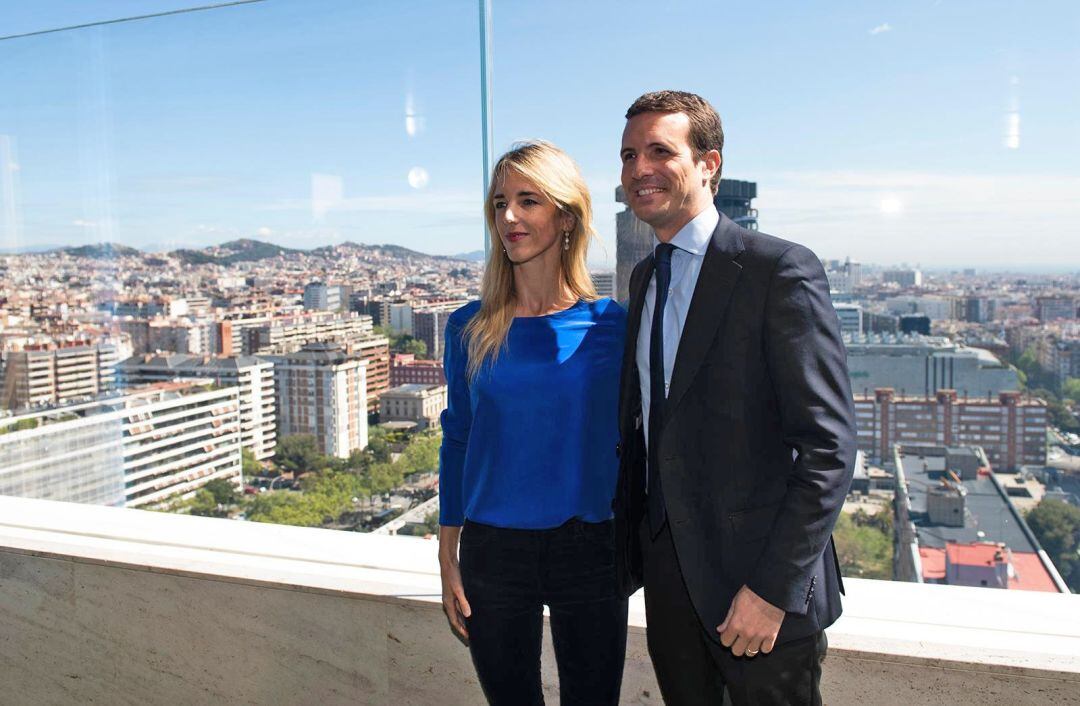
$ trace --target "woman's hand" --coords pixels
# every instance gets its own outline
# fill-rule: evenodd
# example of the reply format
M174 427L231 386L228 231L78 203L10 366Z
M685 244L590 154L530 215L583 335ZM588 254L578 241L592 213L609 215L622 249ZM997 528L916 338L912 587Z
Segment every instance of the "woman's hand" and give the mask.
M461 578L457 555L460 527L442 526L440 530L440 548L439 553L443 608L451 628L458 637L467 644L468 636L465 619L471 615L471 609L465 595Z

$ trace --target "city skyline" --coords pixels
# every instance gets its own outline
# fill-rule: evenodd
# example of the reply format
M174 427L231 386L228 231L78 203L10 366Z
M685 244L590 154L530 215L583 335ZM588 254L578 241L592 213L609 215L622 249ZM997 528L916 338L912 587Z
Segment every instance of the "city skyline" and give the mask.
M918 262L903 261L885 262L870 262L861 260L849 252L837 255L828 253L819 255L823 262L850 260L872 271L890 269L912 270L931 275L957 274L969 270L980 275L1020 275L1063 276L1079 274L1080 265L1056 263L1034 264L1023 266L1004 264L993 264L974 267L966 263L947 263L924 266ZM211 251L242 241L275 245L288 250L310 254L315 250L338 246L352 246L375 249L398 246L396 243L386 243L347 241L305 244L302 248L256 238L243 238L211 243L191 248L164 249L154 250L120 243L86 242L81 243L29 245L21 248L0 248L0 257L37 256L54 254L60 251L88 247L119 245L132 248L146 255L159 255L174 254L178 251L188 249L198 252ZM443 254L413 250L419 256L473 262L484 261L484 250ZM590 271L599 272L615 272L615 263L589 260ZM108 259L103 255L96 255L94 259Z
M858 7L810 12L791 2L766 10L674 3L659 17L644 3L594 3L573 9L574 23L563 22L570 4L555 2L540 10L494 2L494 141L496 154L520 138L545 136L578 160L592 191L599 240L591 256L594 267L614 266L618 138L626 105L643 90L672 85L702 93L717 105L726 129L724 176L757 182L761 230L806 244L824 258L852 257L866 263L919 263L923 268L1066 272L1080 268L1073 243L1080 214L1080 139L1072 128L1080 97L1057 81L1080 57L1068 29L1078 10L1062 2L1045 6L1057 22L1011 13L1007 3L956 6L928 1L903 8ZM423 3L408 7L364 7L328 0L315 3L267 2L0 41L0 70L11 79L0 122L0 249L115 242L154 252L247 238L307 249L345 241L397 244L430 254L453 255L483 248L477 28L475 2ZM185 7L177 2L117 2L96 11L68 1L3 10L5 35ZM664 30L644 31L650 16L672 29L695 22L717 36L708 46L668 46Z

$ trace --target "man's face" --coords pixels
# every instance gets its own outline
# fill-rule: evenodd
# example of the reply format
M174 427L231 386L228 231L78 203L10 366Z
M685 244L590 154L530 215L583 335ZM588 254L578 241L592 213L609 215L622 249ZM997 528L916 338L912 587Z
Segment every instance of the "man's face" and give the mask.
M621 151L622 167L621 181L632 210L642 220L652 226L661 240L668 240L713 200L709 181L719 167L719 153L711 152L696 161L689 140L690 120L685 113L646 112L636 115L628 120L623 134Z

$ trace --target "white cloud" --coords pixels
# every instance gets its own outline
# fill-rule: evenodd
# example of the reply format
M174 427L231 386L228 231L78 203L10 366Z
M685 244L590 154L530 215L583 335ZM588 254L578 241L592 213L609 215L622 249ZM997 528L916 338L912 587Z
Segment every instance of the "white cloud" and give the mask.
M259 228L258 228L256 232L258 236L263 237L267 237L273 234L273 230L268 227L264 226Z
M97 222L88 220L80 219L75 219L71 224L75 226L89 228L97 226Z
M882 23L869 30L869 34L873 35L877 35L883 33L891 31L891 26L887 23Z

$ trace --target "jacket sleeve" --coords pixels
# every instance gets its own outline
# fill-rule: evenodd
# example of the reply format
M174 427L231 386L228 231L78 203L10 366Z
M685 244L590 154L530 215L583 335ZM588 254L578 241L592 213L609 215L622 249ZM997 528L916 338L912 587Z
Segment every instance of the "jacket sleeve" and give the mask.
M464 341L463 325L451 318L446 325L444 356L444 368L448 385L448 405L441 415L443 435L440 451L440 525L451 526L461 526L464 521L463 477L466 449L472 422L472 411L467 376L467 348Z
M779 411L784 443L793 450L794 460L786 491L762 555L747 586L771 604L793 613L806 614L814 567L827 544L849 488L856 455L855 417L844 347L825 272L813 252L797 244L787 249L777 262L768 291L765 312L765 356Z

